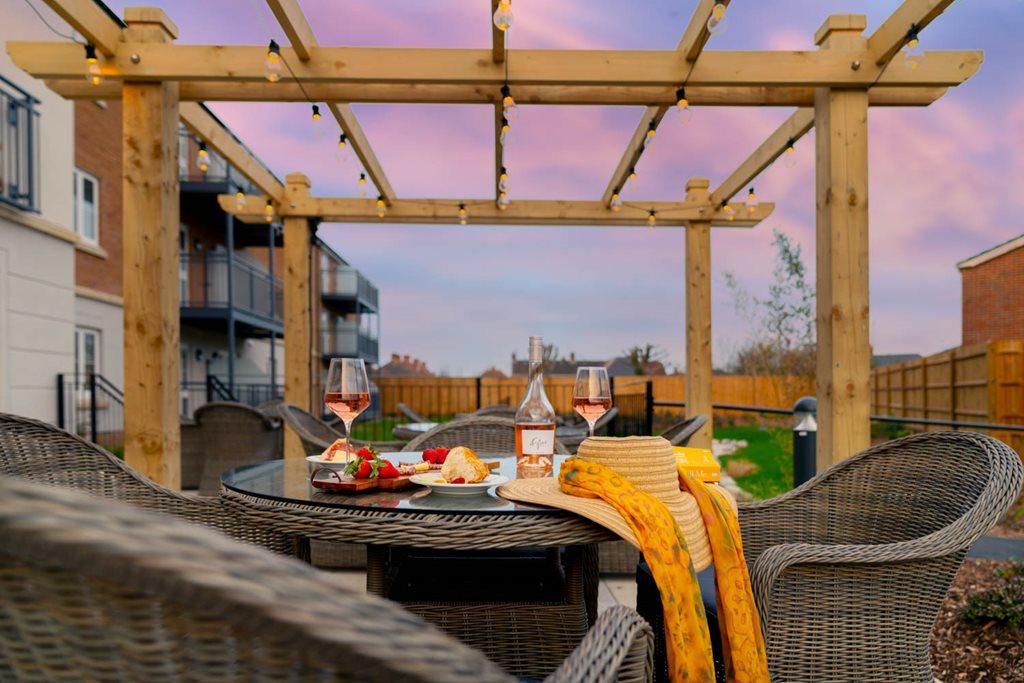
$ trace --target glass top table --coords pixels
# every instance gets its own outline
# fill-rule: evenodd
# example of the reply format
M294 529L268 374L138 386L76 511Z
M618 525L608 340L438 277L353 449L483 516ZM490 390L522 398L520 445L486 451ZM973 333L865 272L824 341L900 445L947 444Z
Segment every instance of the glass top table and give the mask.
M459 514L513 514L536 515L559 513L557 509L503 499L498 495L495 486L478 496L456 496L440 494L418 485L397 491L369 491L354 493L333 492L315 488L309 482L310 465L303 458L265 462L233 469L222 475L223 488L242 494L280 502L311 503L321 506L355 510L370 510L424 512ZM511 479L516 477L516 457L512 454L480 455L487 462L499 462L499 467L494 471ZM380 456L397 464L423 462L419 452L383 452ZM555 455L554 466L556 472L568 456ZM331 479L329 473L321 472L316 475L318 479Z

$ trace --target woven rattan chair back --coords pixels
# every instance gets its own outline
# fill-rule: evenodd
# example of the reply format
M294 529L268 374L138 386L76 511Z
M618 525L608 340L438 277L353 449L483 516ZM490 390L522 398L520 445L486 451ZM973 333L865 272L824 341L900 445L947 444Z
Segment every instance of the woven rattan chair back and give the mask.
M283 439L279 420L269 417L262 412L245 404L229 402L210 402L195 410L195 419L205 446L206 454L199 489L200 495L209 496L218 494L220 487L220 476L227 470L244 465L267 461L283 457Z
M39 483L76 489L95 495L118 500L143 508L170 514L188 521L212 527L237 539L255 543L279 552L292 552L293 545L290 539L246 522L229 510L217 499L201 499L187 496L158 485L142 476L106 450L47 423L32 419L0 413L0 475L16 477Z
M490 454L515 453L515 430L514 421L510 418L487 416L470 416L441 424L407 443L401 450L406 451L418 451L428 448L442 446L452 447L457 446L466 446L479 453ZM566 449L556 438L554 451L559 454L568 454Z
M496 404L478 408L473 414L477 416L492 416L499 417L514 418L517 408L507 404Z
M286 424L299 436L307 455L312 455L321 453L334 441L345 436L343 431L337 431L313 415L299 407L292 404L282 403L278 409L279 414Z
M932 681L929 657L929 637L948 589L970 545L997 522L1020 493L1023 477L1020 456L1000 441L972 432L933 432L914 435L878 445L848 458L782 497L739 506L745 553L766 638L771 675L778 680L846 681L853 680Z
M686 446L690 439L707 421L707 416L703 414L698 414L675 423L663 431L660 435L667 440L674 446Z

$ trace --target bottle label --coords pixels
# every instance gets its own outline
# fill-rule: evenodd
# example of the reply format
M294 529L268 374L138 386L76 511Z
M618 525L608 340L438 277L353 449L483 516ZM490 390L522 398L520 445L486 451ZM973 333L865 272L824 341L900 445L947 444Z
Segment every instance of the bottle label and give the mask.
M544 430L533 430L525 429L521 431L522 447L522 451L524 455L553 455L554 451L555 431L550 429Z

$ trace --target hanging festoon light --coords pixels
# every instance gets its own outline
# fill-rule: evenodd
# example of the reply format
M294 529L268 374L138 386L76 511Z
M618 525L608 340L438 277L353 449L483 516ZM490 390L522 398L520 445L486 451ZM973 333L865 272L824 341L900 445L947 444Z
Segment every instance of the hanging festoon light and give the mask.
M246 195L240 190L235 193L234 200L235 209L237 213L242 213L246 206Z
M376 201L376 205L377 215L379 219L383 219L385 215L385 203L383 199L382 195L378 195Z
M637 186L638 182L638 176L635 167L630 167L627 176L627 180L626 184L628 189L635 190Z
M508 136L510 132L510 123L507 117L503 116L501 120L501 126L499 138L499 142L503 147L507 144Z
M510 120L514 119L518 112L517 104L511 93L510 87L506 84L501 87L503 116Z
M264 214L265 222L270 223L274 220L274 207L272 201L269 199L267 199L264 209Z
M617 189L612 195L610 201L609 208L614 212L619 212L622 207L622 200L619 193Z
M644 137L642 147L645 151L653 140L656 134L656 123L652 120L649 125Z
M312 104L312 110L311 117L312 121L317 122L322 118L318 104Z
M511 0L500 0L492 18L495 26L502 31L506 31L510 28L514 21L514 17L511 6Z
M507 192L509 188L509 177L507 169L503 166L500 168L497 185L497 189L501 192Z
M795 147L795 140L791 137L787 142L785 150L783 154L783 165L787 168L792 168L796 166Z
M95 46L91 44L85 44L84 48L85 52L85 59L87 66L86 80L93 85L99 85L102 80L102 75Z
M916 24L911 24L910 28L907 33L903 52L905 61L911 70L915 70L918 68L923 51L920 44L919 34L919 30Z
M725 215L728 221L733 221L735 218L735 211L731 205L726 201L722 201L720 207L722 211Z
M685 87L679 87L676 92L676 110L678 113L679 119L683 124L687 123L692 119L693 111L686 96Z
M507 192L503 192L505 191L499 193L496 203L499 210L504 211L508 208L510 204L510 200Z
M466 225L468 221L468 212L465 203L459 203L457 214L460 225Z
M339 163L345 163L349 157L349 146L347 136L343 133L341 133L337 145L338 153L337 151Z
M756 206L758 199L754 187L750 187L747 197L748 206L747 209L749 214L754 214L756 210Z
M276 82L280 80L281 74L281 65L282 59L279 46L273 38L269 43L265 61L265 78L270 82Z
M210 159L206 144L205 142L200 142L199 145L196 158L196 166L202 174L206 174L209 169L210 163Z
M366 198L366 193L367 181L365 172L360 172L357 184L359 189L358 192L360 198Z
M650 210L647 217L647 222L648 228L653 229L656 227L656 211Z
M718 35L724 32L727 27L726 6L724 2L717 2L713 7L709 18L706 25L708 32L713 35Z

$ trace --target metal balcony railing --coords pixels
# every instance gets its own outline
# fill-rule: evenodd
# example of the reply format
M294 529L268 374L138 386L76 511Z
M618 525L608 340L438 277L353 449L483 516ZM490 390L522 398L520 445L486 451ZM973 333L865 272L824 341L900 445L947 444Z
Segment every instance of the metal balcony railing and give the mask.
M378 307L378 290L372 283L355 268L347 267L338 267L321 270L321 288L322 294L327 295L354 297L364 301L375 309Z
M38 211L39 179L39 166L38 113L35 108L38 100L0 75L0 201L23 210Z
M181 253L181 308L232 308L280 322L283 318L283 287L281 281L271 275L268 271L238 259L230 260L231 287L229 296L229 256L223 252Z
M197 165L196 159L200 144L198 138L182 127L179 131L179 180L183 182L194 182L227 183L247 194L262 194L255 186L232 165L213 149L207 149L207 157L210 165L204 174Z
M322 353L329 356L340 356L357 357L376 361L379 357L379 341L368 332L361 329L358 323L354 321L340 321L321 331Z

